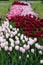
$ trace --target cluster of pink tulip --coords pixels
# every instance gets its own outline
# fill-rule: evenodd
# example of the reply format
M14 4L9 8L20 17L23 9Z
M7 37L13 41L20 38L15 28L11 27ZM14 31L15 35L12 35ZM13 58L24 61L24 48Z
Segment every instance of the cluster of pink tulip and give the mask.
M30 14L33 15L37 16L37 15L33 10L31 7L31 6L28 2L28 5L23 5L17 4L19 5L15 4L10 8L10 12L7 14L7 18L10 20L16 16L25 16ZM17 3L17 2L16 1L16 3ZM19 3L19 2L18 1L18 3ZM18 8L19 8L19 9L18 10Z

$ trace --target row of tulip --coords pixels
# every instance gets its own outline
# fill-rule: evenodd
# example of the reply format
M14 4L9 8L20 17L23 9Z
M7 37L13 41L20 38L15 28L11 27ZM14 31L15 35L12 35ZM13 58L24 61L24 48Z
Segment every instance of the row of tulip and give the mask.
M24 35L25 34L29 36L34 36L39 37L43 37L43 30L41 30L43 26L43 21L42 23L43 20L38 20L31 17L27 15L28 16L22 17L24 16L16 17L13 19L12 18L12 22L14 20L16 23L16 27L19 28L23 29L25 31ZM36 31L37 28L38 30L39 31L34 34L31 32ZM26 31L27 31L27 32L26 33Z

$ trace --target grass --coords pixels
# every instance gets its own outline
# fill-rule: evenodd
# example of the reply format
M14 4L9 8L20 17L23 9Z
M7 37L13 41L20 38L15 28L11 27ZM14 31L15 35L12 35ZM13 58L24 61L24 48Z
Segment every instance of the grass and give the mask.
M7 4L9 5L5 4L7 5L2 4L4 5L0 5L0 17L4 17L4 19L6 15L8 11L8 9L9 9L11 5Z
M32 6L35 12L39 14L37 15L41 18L43 18L43 4L32 4Z
M0 52L0 65L6 64L4 65L11 65L8 63L15 63L13 64L18 63L15 65L19 64L17 65L28 65L26 64L31 65L37 65L35 64L40 65L41 65L39 62L41 58L43 59L38 53L37 51L39 50L35 49L35 54L33 54L29 51L28 53L27 51L25 55L21 54L18 52L17 53L14 49L13 51L10 55L6 52L3 50ZM0 18L1 16L4 20L5 18L5 17L8 11L11 6L11 5L8 4L4 5L6 4L1 4L0 7ZM36 12L37 12L40 18L43 18L43 4L32 4L32 6L35 11ZM30 58L28 59L26 58L27 52L30 56ZM22 59L20 60L18 59L19 55L21 55ZM13 25L15 24L10 23ZM12 2L12 0L9 1ZM1 24L1 23L0 22L0 24ZM33 47L34 47L34 46L33 45Z

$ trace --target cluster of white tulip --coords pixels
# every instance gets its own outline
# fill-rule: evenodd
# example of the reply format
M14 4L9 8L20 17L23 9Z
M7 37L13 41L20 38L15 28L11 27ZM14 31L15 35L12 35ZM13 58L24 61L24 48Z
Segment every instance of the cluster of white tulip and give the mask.
M12 27L12 25L9 25L9 21L7 20L8 21L3 21L5 22L1 25L3 26L0 26L0 49L3 48L4 48L5 51L12 51L12 50L14 46L14 40L11 38L13 37L18 33L19 29L17 27L17 29ZM9 47L9 44L7 40L9 37L10 45ZM11 29L12 29L12 30L11 31ZM17 40L17 42L18 42L18 41Z
M13 26L9 24L9 21L8 20L4 21L5 22L1 25L3 26L0 26L0 51L2 47L5 51L10 51L10 53L13 49L14 47L15 49L16 50L22 52L20 53L25 53L27 49L28 50L29 50L31 45L33 45L36 41L37 43L37 38L34 38L34 39L26 37L24 34L20 34L19 31L19 29L17 28L13 28ZM34 49L31 49L31 52L34 53ZM20 41L21 39L22 43ZM9 42L8 43L8 41L9 41ZM27 57L28 57L28 56L27 55Z

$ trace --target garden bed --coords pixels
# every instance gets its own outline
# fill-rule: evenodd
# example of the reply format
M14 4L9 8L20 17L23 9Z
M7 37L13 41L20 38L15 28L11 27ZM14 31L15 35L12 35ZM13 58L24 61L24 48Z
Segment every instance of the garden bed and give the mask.
M24 31L21 29L15 27L15 24L17 23L11 21L9 22L9 20L5 20L6 17L6 15L8 12L11 6L13 5L8 3L7 4L2 4L0 5L0 17L2 17L2 20L0 21L0 25L1 25L0 30L1 32L0 32L0 36L1 38L0 39L3 37L3 38L5 38L6 41L8 41L8 43L9 45L8 46L7 48L6 45L7 43L4 45L2 43L0 43L2 46L0 46L0 65L36 65L37 64L37 65L40 65L43 64L43 38L40 38L40 40L37 42L37 38L34 37L29 37L29 36L24 35ZM33 9L37 13L37 12L40 19L43 18L43 4L31 4ZM15 45L14 44L9 44L9 38L11 43L14 43L15 42ZM43 30L43 26L42 26L42 30ZM0 42L2 42L3 40L2 41L0 40ZM9 30L10 30L10 33L9 33ZM41 31L41 34L43 31ZM7 34L6 31L8 32ZM1 29L2 26L2 29ZM2 24L2 23L4 23ZM40 36L40 34L39 35ZM2 37L1 36L2 35ZM3 36L3 35L5 35ZM28 40L30 40L28 41ZM21 42L19 43L19 42ZM1 31L2 30L2 31ZM38 30L37 30L38 31ZM39 32L40 33L40 32ZM10 35L11 34L11 35ZM5 43L5 42L4 42ZM31 43L31 44L30 43ZM19 45L18 45L19 44Z

